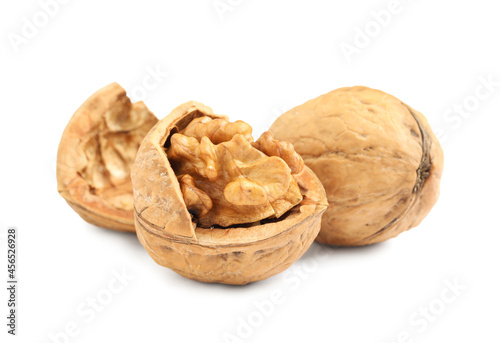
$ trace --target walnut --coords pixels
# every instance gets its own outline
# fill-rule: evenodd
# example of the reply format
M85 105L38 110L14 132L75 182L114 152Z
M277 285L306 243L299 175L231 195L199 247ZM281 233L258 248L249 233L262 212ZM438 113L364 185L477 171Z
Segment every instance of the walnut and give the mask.
M304 164L302 159L298 153L294 150L293 146L290 142L282 141L275 140L270 133L266 131L261 136L256 142L251 145L260 150L269 156L277 156L283 159L288 165L291 169L291 172L294 174L300 173L302 171Z
M182 133L174 133L170 139L170 146L167 150L167 155L176 175L190 175L188 202L184 196L188 209L194 216L199 226L210 227L215 225L226 226L255 222L270 217L278 218L303 199L296 180L292 177L291 168L282 158L275 156L270 157L251 145L252 139L250 126L242 122L230 123L224 119L212 119L208 117L194 119ZM294 161L298 166L293 168L300 170L303 166L303 160L296 154L299 160ZM208 207L207 197L213 206ZM197 130L192 130L193 121ZM195 192L197 201L193 201ZM213 144L212 139L220 144Z
M183 134L189 137L194 137L199 141L205 136L214 144L230 141L237 133L243 135L245 139L251 142L253 139L251 135L252 129L248 124L242 121L230 122L224 118L217 119L213 119L209 117L202 117L194 119L184 130Z
M264 279L286 269L306 251L318 233L322 214L325 210L327 203L323 187L312 171L303 165L303 161L290 144L276 141L267 133L254 143L249 125L240 121L232 123L225 116L215 115L210 108L195 102L189 102L177 108L150 131L142 143L132 170L136 227L139 239L155 261L189 278L206 282L241 284Z
M86 100L71 118L61 138L57 160L57 170L58 190L72 208L86 221L95 225L121 231L135 231L133 213L133 192L130 177L130 169L135 159L137 151L143 138L157 121L155 117L142 102L131 103L124 89L117 84L113 83L99 90Z
M325 187L330 205L323 218L321 232L316 240L328 244L352 246L370 244L386 240L418 225L429 212L438 199L440 180L443 168L443 151L424 116L396 98L383 92L364 87L340 88L321 96L291 110L279 117L269 130L276 139L289 141L303 158L306 165L315 172Z

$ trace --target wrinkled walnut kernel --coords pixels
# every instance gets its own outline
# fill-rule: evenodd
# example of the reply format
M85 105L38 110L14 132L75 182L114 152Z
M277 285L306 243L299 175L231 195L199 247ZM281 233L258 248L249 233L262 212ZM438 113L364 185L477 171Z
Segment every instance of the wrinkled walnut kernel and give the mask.
M223 119L212 119L206 116L193 119L184 130L183 134L186 136L196 138L199 142L203 137L207 137L213 144L217 144L231 140L236 134L242 134L248 141L252 142L253 140L251 135L252 131L252 127L243 121L229 122Z
M269 156L276 156L281 158L288 164L291 169L292 174L296 174L301 172L303 168L304 164L302 159L298 153L294 149L292 144L288 142L284 141L275 140L270 133L266 131L259 138L256 142L252 143L252 146Z
M209 196L204 192L196 187L194 178L188 174L185 174L181 176L180 175L179 180L182 194L187 207L192 214L196 216L203 216L207 214L212 208L213 204Z
M300 202L302 197L298 184L293 175L301 171L303 167L302 159L295 152L291 144L274 140L270 134L266 133L256 142L252 143L251 126L241 121L231 123L223 119L212 119L208 117L195 118L181 133L174 133L170 138L170 146L167 150L167 156L178 178L186 206L200 227L209 227L216 225L225 227L230 225L251 223L267 218L278 218Z

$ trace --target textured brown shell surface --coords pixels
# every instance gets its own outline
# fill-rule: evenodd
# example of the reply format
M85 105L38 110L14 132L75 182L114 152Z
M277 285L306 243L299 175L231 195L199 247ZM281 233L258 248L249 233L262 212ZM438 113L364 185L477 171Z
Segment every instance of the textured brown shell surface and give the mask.
M299 182L302 189L309 188L304 195L303 204L296 207L280 221L251 227L240 227L224 229L196 229L196 241L190 241L178 236L169 235L162 230L157 228L136 213L137 236L150 255L159 264L169 268L186 277L199 281L241 285L265 279L286 269L305 253L316 237L320 229L322 216L327 206L326 196L320 182L307 166L298 176Z
M328 244L343 245L363 245L383 241L419 224L436 202L439 194L439 183L443 167L443 152L425 117L396 98L384 92L364 87L349 87L336 90L309 101L285 113L274 122L269 131L277 139L291 142L306 164L315 172L325 187L330 205L323 218L322 229L317 240ZM420 189L414 192L417 181L417 171L421 165L423 156L423 138L429 151L430 165L429 175Z
M234 245L208 246L167 239L146 228L148 224L143 222L140 218L136 217L138 227L137 232L139 239L150 255L158 264L167 267L184 276L198 281L241 285L256 281L262 280L281 272L302 256L312 243L320 230L321 212L310 216L282 234L263 241L258 241L246 244ZM266 230L266 225L252 228L256 230Z
M213 114L211 109L201 104L194 102L189 102L178 107L170 114L155 125L144 139L138 152L136 160L132 168L131 176L134 190L134 205L136 214L155 227L162 230L167 234L178 235L188 240L195 240L194 226L191 221L191 217L185 205L179 184L163 149L165 142L172 130L177 130L178 125L186 125L194 118L202 116L209 116L213 118L221 117Z
M85 153L82 149L82 143L106 124L120 123L120 118L110 118L117 113L112 110L128 104L129 108L144 114L146 119L138 128L144 135L157 121L156 117L152 114L142 102L131 104L124 89L115 82L92 94L78 109L71 118L64 131L59 145L57 161L57 174L58 190L72 208L85 220L94 225L120 231L135 232L133 209L125 210L113 205L113 201L118 202L123 201L131 204L133 200L132 184L129 178L117 187L113 187L103 190L101 194L96 194L80 172L88 162ZM112 135L110 142L122 139L119 135Z
M143 142L132 170L132 181L134 186L136 231L141 242L151 256L158 264L172 269L184 276L200 281L233 284L244 284L266 278L280 272L285 269L305 252L319 232L321 217L327 205L326 195L320 181L309 168L305 168L297 176L297 181L304 195L303 201L278 221L247 227L196 229L185 206L176 176L169 163L163 148L170 133L179 130L194 118L206 115L217 118L209 108L194 102L190 102L177 108L153 128Z

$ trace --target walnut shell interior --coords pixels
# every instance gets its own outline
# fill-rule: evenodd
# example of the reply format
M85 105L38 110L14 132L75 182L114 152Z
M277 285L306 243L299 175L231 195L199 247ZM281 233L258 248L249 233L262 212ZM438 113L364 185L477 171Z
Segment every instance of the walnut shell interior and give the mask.
M213 114L210 108L195 102L189 102L178 107L151 130L142 143L132 170L132 179L134 190L136 229L139 239L150 255L158 264L170 268L182 275L199 281L235 284L244 284L269 277L287 268L307 250L319 231L321 216L327 207L326 197L322 185L310 169L301 165L300 157L290 153L291 145L276 142L267 134L254 143L247 129L231 125L225 133L211 134L212 130L198 124L209 123L214 127L222 123L228 125L227 117ZM257 157L257 165L262 158L272 164L278 159L281 166L287 166L287 171L273 180L283 182L285 186L271 185L269 190L249 200L240 195L228 194L232 192L232 183L248 177L233 176L234 161L247 165L254 163L253 154ZM292 202L287 196L276 199L287 203L285 211L274 211L269 215L264 216L249 209L262 203L272 204L274 187L286 188L285 193L281 188L277 194L286 194L291 188L301 196L294 194ZM242 221L234 222L216 223L211 219L226 220L226 214L245 217L242 207L253 213ZM215 180L212 191L199 185L215 174L214 170L225 175L220 182ZM248 182L266 188L254 180L274 179L258 165L261 175L250 177ZM234 158L226 164L228 157L216 151L213 156L214 149L227 149ZM207 222L203 221L217 204L221 210ZM184 154L169 149L180 143ZM236 185L240 191L256 186ZM227 143L235 144L240 150L227 147ZM202 141L208 139L207 145L202 147ZM215 141L221 148L213 147ZM232 205L228 210L226 202Z
M133 192L130 177L130 170L142 140L158 120L148 109L143 102L132 103L121 86L114 83L101 89L88 98L75 113L70 120L62 136L59 146L57 161L57 169L58 191L81 217L91 224L116 230L135 231L133 215Z
M429 124L423 115L387 93L365 87L347 87L332 91L292 109L278 118L269 130L275 138L292 142L296 150L303 158L306 165L314 171L324 185L330 205L323 218L321 231L316 240L327 244L351 246L372 244L386 240L418 225L429 212L438 199L440 181L443 168L443 151Z

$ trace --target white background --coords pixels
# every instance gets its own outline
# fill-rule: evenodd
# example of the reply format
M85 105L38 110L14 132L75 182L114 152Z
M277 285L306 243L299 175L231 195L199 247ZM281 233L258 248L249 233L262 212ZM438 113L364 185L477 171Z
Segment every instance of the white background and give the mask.
M5 230L10 226L18 226L18 337L6 335L7 292L0 292L1 342L51 342L49 335L59 335L58 342L225 342L229 333L236 342L437 342L500 342L500 304L498 196L500 190L498 169L500 85L480 89L481 101L474 95L484 78L500 83L499 9L492 0L458 1L402 0L394 12L389 0L361 1L222 0L232 8L219 16L211 0L187 1L72 0L60 6L46 22L38 1L1 1L0 18L2 32L0 74L1 115L0 132L1 165L0 172L1 280L7 279ZM191 281L155 264L134 236L92 227L75 214L56 191L55 161L59 139L71 115L90 94L114 81L143 98L157 117L165 117L175 106L189 100L201 101L219 113L251 123L257 136L273 122L277 114L340 86L365 85L389 92L424 113L440 136L446 154L440 201L420 226L388 242L363 248L333 248L317 245L285 273L245 287L205 284ZM89 297L101 296L122 268L133 277L94 317L79 315ZM140 86L152 69L159 69L162 75L154 88L140 94ZM255 302L268 304L272 291L283 292L283 301L263 315ZM26 20L39 26L30 38L21 38ZM376 23L374 13L393 10L383 27ZM77 326L75 337L65 340L61 334L68 327ZM347 58L341 49L349 44L358 50ZM250 321L252 328L242 336L238 329ZM460 283L455 295L448 288L449 283ZM456 105L469 107L466 114L458 114ZM419 312L430 308L427 320ZM369 37L363 41L361 32L368 30ZM22 41L17 45L11 42L15 36Z

